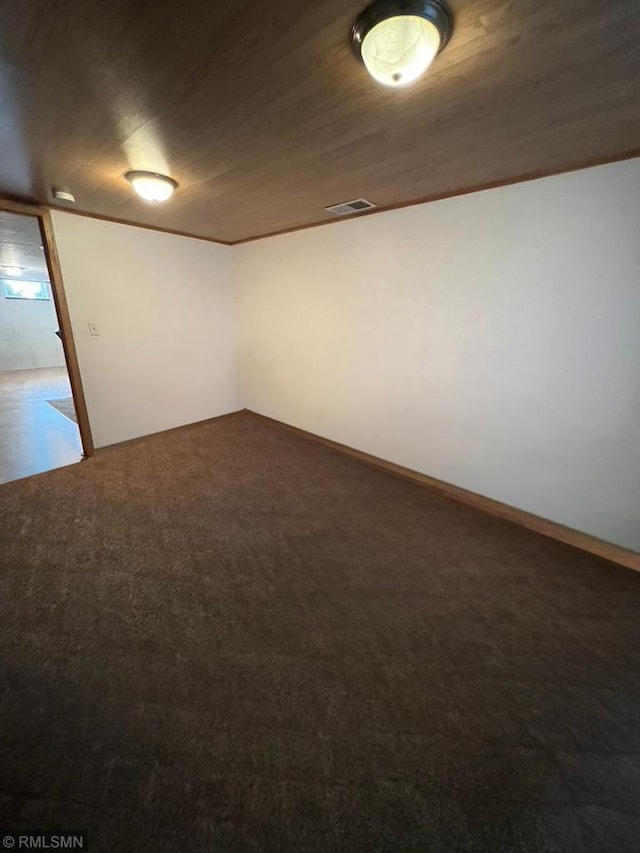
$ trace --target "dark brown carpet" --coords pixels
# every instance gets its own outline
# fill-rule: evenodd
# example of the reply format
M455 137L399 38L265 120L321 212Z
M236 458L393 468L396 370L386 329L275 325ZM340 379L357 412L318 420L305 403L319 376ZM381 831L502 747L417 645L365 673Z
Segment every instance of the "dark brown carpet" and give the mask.
M99 453L87 462L0 487L0 645L0 829L88 829L92 851L505 851L638 851L640 834L640 712L639 575L431 493L245 414Z

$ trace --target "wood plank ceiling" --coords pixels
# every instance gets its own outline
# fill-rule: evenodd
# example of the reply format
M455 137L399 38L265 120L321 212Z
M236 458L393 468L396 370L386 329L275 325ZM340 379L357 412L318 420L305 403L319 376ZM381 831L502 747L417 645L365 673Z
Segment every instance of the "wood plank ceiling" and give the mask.
M359 0L112 0L4 0L0 6L0 194L10 198L51 204L51 186L68 188L76 194L76 210L230 242L331 219L324 206L363 196L384 207L484 185L618 158L640 150L640 18L638 0L450 0L455 26L452 40L423 79L407 90L390 90L375 84L351 54L348 38L351 23L364 6ZM154 208L138 199L122 176L130 167L168 172L181 184L171 202Z

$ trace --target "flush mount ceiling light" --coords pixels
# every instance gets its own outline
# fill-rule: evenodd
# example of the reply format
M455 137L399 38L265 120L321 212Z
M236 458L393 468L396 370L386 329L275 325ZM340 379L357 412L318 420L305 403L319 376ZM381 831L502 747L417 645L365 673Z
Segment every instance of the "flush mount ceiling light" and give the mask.
M146 201L157 203L166 201L170 198L177 186L177 182L167 176L153 172L141 171L131 171L126 173L124 177L130 182L138 195Z
M23 272L26 268L24 267L12 265L8 265L6 266L0 266L0 271L4 274L9 276L16 277L21 276Z
M445 46L451 34L452 22L444 4L438 0L377 0L362 13L353 26L351 36L353 50L375 80L390 87L398 87L410 84L424 73L440 50Z

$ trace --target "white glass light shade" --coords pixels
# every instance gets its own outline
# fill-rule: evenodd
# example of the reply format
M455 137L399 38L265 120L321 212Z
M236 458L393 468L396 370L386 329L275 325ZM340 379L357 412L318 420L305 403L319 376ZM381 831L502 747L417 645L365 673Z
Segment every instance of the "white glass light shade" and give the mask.
M402 86L410 84L423 74L437 54L440 48L441 36L435 24L429 20L417 16L407 15L387 18L376 25L365 35L361 48L362 59L368 71L375 80L387 86Z
M171 178L159 174L140 172L129 172L125 177L129 180L137 194L146 201L158 203L168 200L173 193L177 185Z

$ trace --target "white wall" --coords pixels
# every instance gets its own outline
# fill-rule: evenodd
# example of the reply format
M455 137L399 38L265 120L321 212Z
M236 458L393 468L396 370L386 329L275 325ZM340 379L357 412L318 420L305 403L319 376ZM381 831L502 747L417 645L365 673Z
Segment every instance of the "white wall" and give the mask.
M6 371L65 366L62 344L55 333L59 326L50 287L47 282L50 301L7 299L0 289L0 371Z
M640 159L428 204L254 242L236 248L235 262L240 326L240 363L244 405L258 412L630 548L640 548Z
M99 447L228 413L239 408L235 355L235 324L231 252L230 247L55 211L51 212L94 442ZM100 336L89 336L88 321L98 322Z

